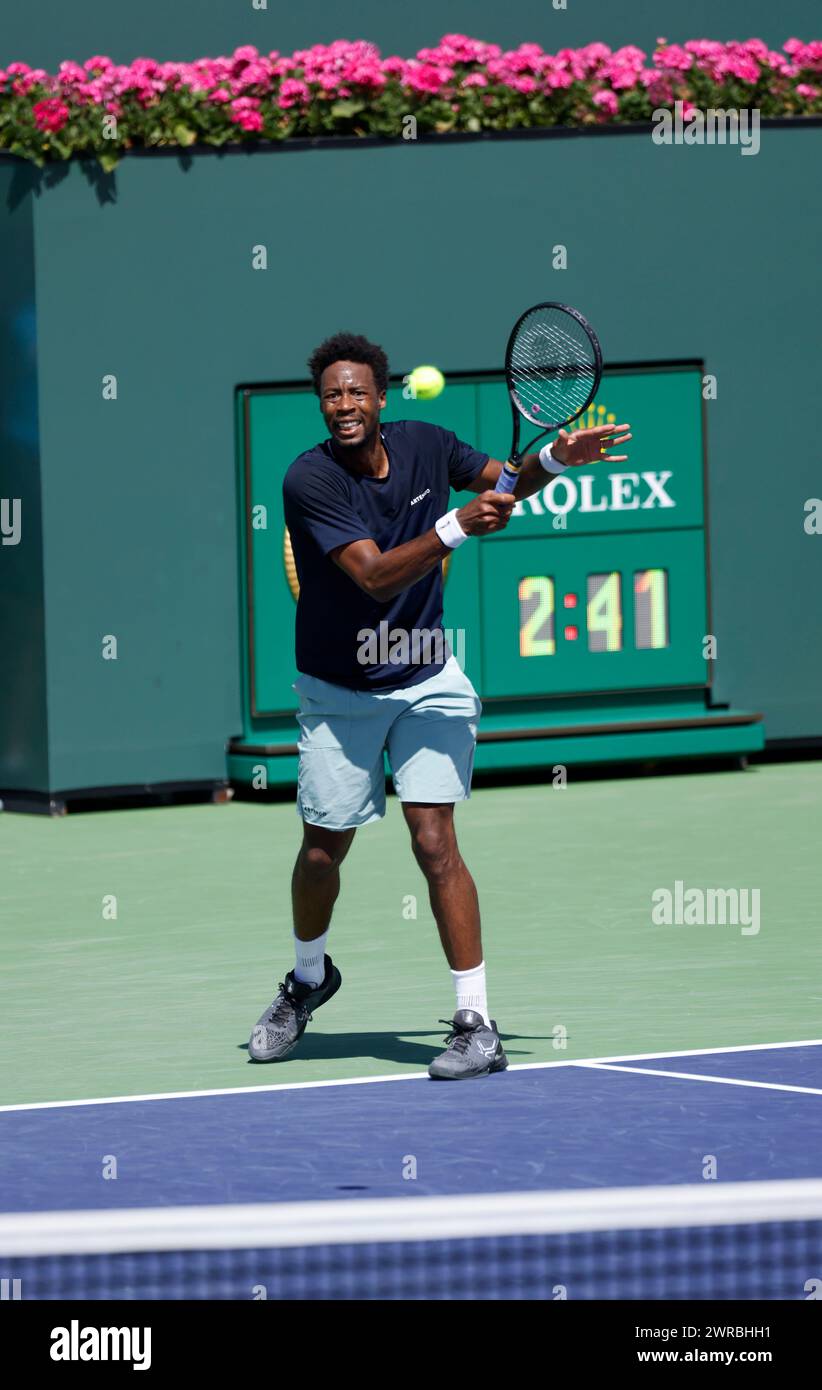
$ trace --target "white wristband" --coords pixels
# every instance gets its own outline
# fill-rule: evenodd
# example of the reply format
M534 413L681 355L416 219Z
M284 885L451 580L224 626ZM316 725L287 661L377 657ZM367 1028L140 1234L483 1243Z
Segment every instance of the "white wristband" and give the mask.
M551 456L552 444L550 443L543 447L539 454L540 465L548 472L555 474L559 474L565 471L570 465L561 462Z
M468 534L463 529L457 517L457 509L455 508L440 517L435 523L435 528L442 542L451 549L455 549L468 539Z

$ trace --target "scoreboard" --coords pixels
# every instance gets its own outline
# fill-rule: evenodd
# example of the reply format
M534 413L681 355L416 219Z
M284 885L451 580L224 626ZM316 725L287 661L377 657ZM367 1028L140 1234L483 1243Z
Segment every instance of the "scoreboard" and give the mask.
M764 745L760 715L710 703L713 634L709 595L705 445L700 363L605 370L597 398L577 425L631 422L630 461L570 470L518 505L506 530L471 542L450 556L445 570L445 626L450 645L483 699L476 767L508 767L719 754L739 757ZM293 628L297 580L282 514L281 477L294 457L326 434L316 398L309 386L241 388L237 395L245 728L230 748L230 774L240 781L287 782L296 776ZM451 376L437 401L414 401L403 381L392 382L384 419L419 418L444 426L493 456L504 459L510 440L510 409L502 376ZM454 493L451 505L463 505L472 494Z

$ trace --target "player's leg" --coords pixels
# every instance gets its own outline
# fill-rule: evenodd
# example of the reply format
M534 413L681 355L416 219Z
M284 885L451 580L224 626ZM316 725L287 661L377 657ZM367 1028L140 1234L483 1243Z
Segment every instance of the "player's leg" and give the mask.
M292 895L295 965L279 985L276 997L255 1025L249 1044L249 1053L255 1061L281 1061L294 1050L314 1011L332 997L340 987L342 976L325 950L331 918L340 887L340 868L359 826L384 815L385 797L383 759L384 727L382 711L358 706L353 691L303 675L295 686L301 699L298 720L300 727L297 809L303 821L303 840L292 874Z
M296 964L279 985L277 996L255 1025L249 1045L250 1054L255 1061L281 1061L294 1050L315 1010L332 998L341 985L341 973L325 950L334 903L340 890L340 867L354 838L355 829L337 831L306 824L302 843L292 874L292 900Z
M433 677L392 697L400 710L390 728L387 744L394 782L411 833L414 853L428 883L429 897L456 992L457 1006L446 1052L432 1063L429 1074L438 1079L461 1079L503 1069L507 1063L496 1026L488 1015L478 899L474 881L459 852L454 825L454 803L469 798L480 701L470 682L453 658Z
M505 1069L507 1062L496 1023L489 1018L478 897L474 881L460 853L453 820L453 805L403 802L403 812L411 833L414 854L427 882L430 902L456 991L456 1008L445 1052L431 1063L428 1073L435 1079L467 1079Z
M295 863L292 878L292 912L297 960L295 970L296 978L303 983L320 984L323 978L323 959L333 908L340 891L340 867L353 841L355 828L339 831L329 830L317 825L304 824L303 841Z
M454 973L469 974L477 970L483 961L479 902L476 886L459 850L454 823L454 804L425 804L403 801L403 813L411 834L414 855L426 879L431 907L448 964ZM484 1012L484 1000L472 999L471 1004Z

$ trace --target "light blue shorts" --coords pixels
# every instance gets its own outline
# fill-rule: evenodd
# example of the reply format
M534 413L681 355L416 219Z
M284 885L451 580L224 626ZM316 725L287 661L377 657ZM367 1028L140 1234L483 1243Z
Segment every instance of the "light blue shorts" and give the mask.
M293 686L301 701L297 717L300 728L297 811L304 821L337 830L360 827L385 815L384 749L387 753L395 791L401 801L447 803L468 799L481 703L473 686L452 654L439 673L404 689L376 692L355 691L302 673Z

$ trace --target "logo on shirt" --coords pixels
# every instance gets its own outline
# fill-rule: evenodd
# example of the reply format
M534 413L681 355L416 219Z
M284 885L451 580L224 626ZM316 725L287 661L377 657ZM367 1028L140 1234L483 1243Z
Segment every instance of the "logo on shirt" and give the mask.
M424 491L412 499L410 504L412 507L422 500L431 493L431 489L427 487Z

